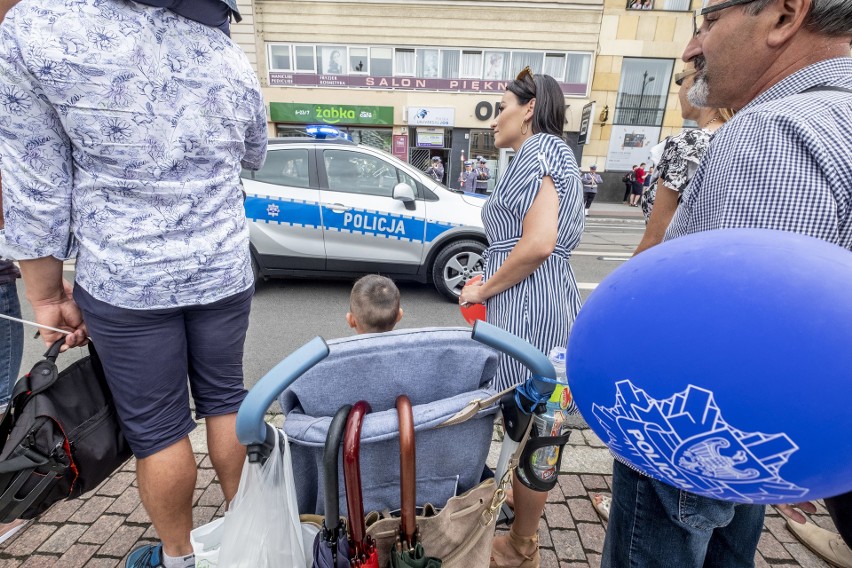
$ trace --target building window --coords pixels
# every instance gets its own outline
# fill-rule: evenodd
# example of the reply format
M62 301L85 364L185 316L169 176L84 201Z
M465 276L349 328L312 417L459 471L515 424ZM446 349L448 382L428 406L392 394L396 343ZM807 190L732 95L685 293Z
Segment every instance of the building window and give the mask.
M485 51L484 56L485 70L483 78L487 80L507 80L511 78L509 75L510 60L510 56L508 52L500 51Z
M528 67L535 73L543 73L543 66L544 54L540 52L521 52L513 51L512 56L511 70L510 74L513 78L526 67Z
M415 49L403 49L397 48L395 51L395 76L415 76Z
M439 67L440 53L438 49L416 49L416 76L424 78L437 78L439 75Z
M567 54L567 65L565 82L567 83L584 85L588 83L590 74L591 62L591 54L573 53Z
M316 62L314 53L315 51L314 46L294 46L295 51L296 71L316 72Z
M691 0L627 0L627 10L646 10L669 11L690 11L691 7Z
M441 73L440 77L444 79L457 79L459 76L460 50L441 50Z
M291 62L290 45L272 44L269 47L269 52L270 70L288 71L292 70Z
M322 74L335 75L346 74L346 46L317 46L317 69L320 69Z
M547 53L545 56L544 73L551 76L558 81L564 81L566 58L565 54L557 54Z
M370 75L380 77L389 77L393 75L393 49L388 47L372 47L370 50Z
M653 59L625 58L623 62L621 80L617 100L614 119L614 124L649 126L662 126L673 66L673 60L665 59Z
M357 47L349 48L349 70L350 74L369 74L368 48Z
M468 50L462 52L460 76L462 78L478 79L482 77L482 51L466 51Z

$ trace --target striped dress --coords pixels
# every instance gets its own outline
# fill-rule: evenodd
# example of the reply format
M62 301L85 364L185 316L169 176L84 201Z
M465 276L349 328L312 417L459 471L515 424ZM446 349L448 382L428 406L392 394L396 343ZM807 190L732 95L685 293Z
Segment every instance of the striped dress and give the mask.
M577 165L571 149L561 138L547 134L537 134L525 141L483 208L482 217L489 244L486 255L484 280L488 279L498 270L521 237L524 219L536 196L544 176L550 176L556 188L559 200L557 245L551 256L528 277L511 288L486 300L487 321L526 340L547 355L553 346L566 346L570 326L579 310L581 302L574 275L569 263L570 253L579 243L584 227L582 186ZM524 382L530 373L521 363L502 354L493 387L501 390Z

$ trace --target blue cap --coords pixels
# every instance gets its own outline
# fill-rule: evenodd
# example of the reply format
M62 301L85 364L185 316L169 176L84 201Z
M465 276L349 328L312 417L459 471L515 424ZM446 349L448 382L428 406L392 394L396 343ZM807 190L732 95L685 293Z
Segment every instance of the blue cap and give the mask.
M440 163L442 161L440 157L439 156L436 156L432 157L432 159L433 162L438 162Z
M471 160L467 160L464 162L464 166L471 166L473 165L473 161Z

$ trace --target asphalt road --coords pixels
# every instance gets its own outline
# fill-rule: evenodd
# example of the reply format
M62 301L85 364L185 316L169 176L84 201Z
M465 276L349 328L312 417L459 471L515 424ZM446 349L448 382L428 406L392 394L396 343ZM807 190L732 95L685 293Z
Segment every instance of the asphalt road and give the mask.
M252 310L244 360L247 386L251 386L280 360L317 335L328 339L352 334L345 321L352 281L283 279L265 282L257 289ZM575 251L571 262L584 300L591 293L596 285L626 260L641 238L645 225L639 220L608 219L591 217L588 222L581 244ZM398 327L411 328L434 326L465 326L456 305L443 299L431 285L400 283L404 316ZM45 349L41 340L33 338L33 329L26 328L22 372L28 370L43 354ZM25 318L31 319L31 312L24 299L23 286L18 286ZM66 362L85 354L82 350L76 349L61 358ZM67 272L66 276L72 279L73 273Z

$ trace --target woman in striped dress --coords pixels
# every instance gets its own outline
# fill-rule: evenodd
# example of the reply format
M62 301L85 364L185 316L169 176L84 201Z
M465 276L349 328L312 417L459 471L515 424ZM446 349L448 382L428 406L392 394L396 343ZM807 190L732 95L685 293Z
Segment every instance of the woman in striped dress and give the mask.
M517 154L483 208L482 216L489 244L486 254L485 274L481 285L465 287L459 300L461 304L484 303L487 308L487 321L525 339L546 354L553 346L565 346L570 326L580 307L580 298L569 261L570 253L578 244L584 227L582 188L578 168L572 152L561 137L564 124L564 95L554 79L546 75L534 76L527 67L508 87L501 102L501 112L492 124L497 148L513 148ZM491 568L537 568L539 564L537 534L539 521L547 496L514 482L515 521L508 536L494 539ZM525 382L530 371L514 360L502 355L495 380L495 388L503 389Z

